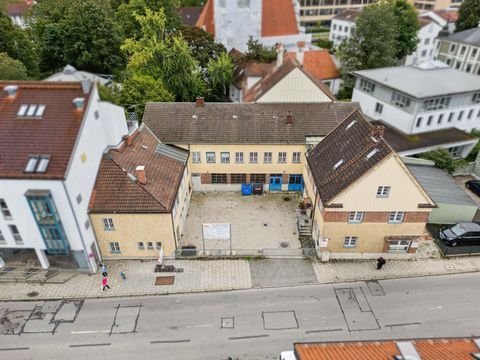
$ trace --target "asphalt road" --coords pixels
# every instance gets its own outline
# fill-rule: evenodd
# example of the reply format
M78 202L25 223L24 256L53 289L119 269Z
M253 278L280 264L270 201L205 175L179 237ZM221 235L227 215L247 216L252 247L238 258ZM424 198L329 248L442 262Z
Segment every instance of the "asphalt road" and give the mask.
M275 359L281 350L291 350L293 342L337 341L341 340L480 336L480 274L475 274L458 275L329 285L322 285L175 296L76 301L78 302L30 302L0 303L0 359L181 359L227 359L228 355L235 359Z

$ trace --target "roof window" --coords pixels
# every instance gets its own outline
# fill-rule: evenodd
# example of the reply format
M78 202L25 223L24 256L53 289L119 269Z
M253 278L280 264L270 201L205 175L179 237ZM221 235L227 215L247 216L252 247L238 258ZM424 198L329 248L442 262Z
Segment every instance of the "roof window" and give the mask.
M50 159L50 156L46 155L32 155L34 156L30 156L26 166L24 170L24 172L29 173L45 173L48 167Z
M22 104L19 109L17 113L17 116L22 117L42 117L45 111L46 107L47 106L43 104L37 105L39 104Z
M366 155L366 158L367 160L374 156L375 154L379 152L380 151L376 148L374 149Z
M356 122L356 120L354 120L348 124L346 128L346 130L350 129Z
M343 162L343 159L342 159L336 163L333 168L334 168L334 170L338 168L339 166L343 164L344 160Z

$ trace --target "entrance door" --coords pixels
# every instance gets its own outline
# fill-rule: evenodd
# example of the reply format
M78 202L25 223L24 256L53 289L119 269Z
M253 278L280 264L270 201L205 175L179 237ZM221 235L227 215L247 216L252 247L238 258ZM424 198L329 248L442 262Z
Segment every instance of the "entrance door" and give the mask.
M289 175L289 178L288 191L298 191L302 192L303 190L303 178L301 174L299 175Z
M282 189L282 177L281 175L273 174L271 175L270 176L270 182L269 189L271 192L274 191L281 191Z

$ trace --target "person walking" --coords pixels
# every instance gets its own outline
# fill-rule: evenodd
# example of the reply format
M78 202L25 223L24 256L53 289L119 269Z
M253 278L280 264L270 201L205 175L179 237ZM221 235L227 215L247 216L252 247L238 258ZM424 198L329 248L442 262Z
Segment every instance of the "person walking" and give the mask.
M121 270L120 275L123 280L126 280L126 273L123 271L122 272Z
M379 257L377 260L377 270L380 270L383 266L384 264L385 266L386 261L383 257Z
M110 289L110 286L108 284L108 277L106 276L105 275L102 279L102 284L103 288L102 291L106 290L104 289L106 288Z
M106 277L108 276L107 269L106 265L103 263L101 263L101 271L103 276Z

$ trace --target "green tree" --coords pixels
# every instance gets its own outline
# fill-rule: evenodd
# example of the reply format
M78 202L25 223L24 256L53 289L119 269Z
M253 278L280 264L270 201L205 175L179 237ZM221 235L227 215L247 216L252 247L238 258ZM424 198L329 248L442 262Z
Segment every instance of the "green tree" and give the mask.
M181 5L182 7L193 6L199 7L200 6L204 6L207 0L181 0Z
M203 70L205 70L210 60L218 58L221 54L226 53L226 49L221 43L215 43L214 37L209 33L199 28L190 26L183 26L181 29L181 33L184 39L189 45L192 55L196 59Z
M464 0L461 4L459 10L458 18L456 24L456 32L462 31L477 27L480 22L480 0Z
M15 60L9 57L7 53L0 53L0 80L25 80L28 78L26 69L22 62L18 60Z
M265 63L269 63L275 60L277 56L276 49L273 47L267 47L261 44L258 40L254 40L251 36L247 42L247 51L245 55L244 61L252 61Z
M417 46L419 40L417 34L420 27L417 11L413 5L404 0L387 0L386 4L392 7L392 10L395 17L395 28L396 52L395 57L399 60L413 53Z
M456 168L465 164L465 160L461 159L456 160L446 149L440 149L434 151L419 155L421 156L419 157L429 160L433 161L435 163L435 167L445 170L450 174L454 172Z
M114 19L109 0L43 0L34 7L33 15L32 32L38 41L41 60L40 64L43 71L54 71L68 64L73 64L76 68L96 72L112 73L115 69L124 66L124 59L120 52L121 39L119 29Z
M212 94L218 98L218 100L222 100L226 93L226 88L231 81L233 76L233 70L234 66L232 61L228 54L224 53L216 58L212 58L207 65L210 85L212 92Z
M149 10L156 12L163 10L166 19L165 24L166 33L172 33L181 28L181 18L178 9L180 5L179 0L124 0L123 3L118 6L116 13L116 18L123 30L123 34L124 38L132 38L137 39L142 36L141 26L136 19L136 15L146 15L146 11Z
M127 68L134 74L142 74L156 79L160 79L170 93L174 94L177 101L193 101L195 97L204 94L205 90L205 85L201 77L201 73L198 62L192 57L188 43L179 35L165 35L165 28L166 21L163 10L156 12L146 9L146 15L134 15L140 25L142 35L139 39L131 38L126 40L122 48L129 56L129 59Z

